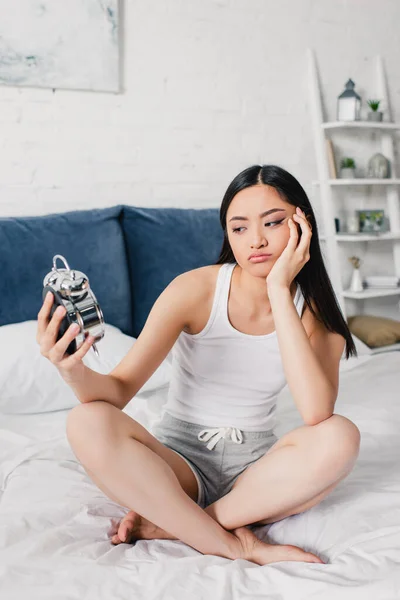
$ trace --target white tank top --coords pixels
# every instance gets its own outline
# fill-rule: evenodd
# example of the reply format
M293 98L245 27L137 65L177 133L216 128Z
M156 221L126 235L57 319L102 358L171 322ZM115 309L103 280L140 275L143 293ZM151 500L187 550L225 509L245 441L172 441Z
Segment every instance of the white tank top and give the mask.
M264 431L274 428L277 396L286 383L276 332L264 335L250 335L236 330L231 324L228 318L228 299L232 274L236 263L224 263L219 269L211 313L207 323L203 330L195 335L182 331L172 349L172 370L167 402L163 410L178 419L201 425L210 425L220 428L238 428L246 431ZM305 300L298 283L294 303L300 318Z

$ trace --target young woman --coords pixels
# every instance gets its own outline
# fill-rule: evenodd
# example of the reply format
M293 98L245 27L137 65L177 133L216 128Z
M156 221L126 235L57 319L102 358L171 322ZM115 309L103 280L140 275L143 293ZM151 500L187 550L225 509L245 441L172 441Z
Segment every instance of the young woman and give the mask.
M81 361L93 342L88 338L74 355L65 357L65 350L76 333L69 331L55 344L63 311L49 319L52 297L46 300L38 315L38 339L42 354L51 360L82 403L68 415L67 436L75 454L97 486L114 501L130 510L111 539L114 544L140 539L165 538L181 540L202 553L249 560L261 565L285 560L323 562L320 558L297 547L262 543L246 525L271 523L309 509L327 496L352 470L359 452L360 434L353 422L333 412L338 390L339 362L345 348L346 358L356 353L353 340L338 305L321 254L315 217L306 193L295 178L277 165L252 166L239 174L228 187L219 212L225 240L217 263L177 276L159 296L137 341L118 366L107 376L88 369ZM152 434L122 411L169 353L173 348L173 371L164 416ZM277 439L273 433L277 395L287 383L304 424Z

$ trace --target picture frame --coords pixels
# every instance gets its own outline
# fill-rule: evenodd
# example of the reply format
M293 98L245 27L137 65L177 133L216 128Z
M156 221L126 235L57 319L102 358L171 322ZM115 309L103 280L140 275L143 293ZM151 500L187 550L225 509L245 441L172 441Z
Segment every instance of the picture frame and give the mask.
M116 93L120 93L120 61L119 57L120 31L119 0L69 0L65 2L50 0L0 0L0 86L13 86Z
M382 209L366 209L362 210L357 210L358 219L359 223L359 233L380 233L385 231L385 211Z

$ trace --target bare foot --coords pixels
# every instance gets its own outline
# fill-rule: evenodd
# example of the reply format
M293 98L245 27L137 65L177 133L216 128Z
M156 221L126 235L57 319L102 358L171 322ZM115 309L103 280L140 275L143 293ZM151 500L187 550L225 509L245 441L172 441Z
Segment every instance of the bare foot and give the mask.
M258 539L255 534L245 527L240 527L232 531L233 535L239 539L243 553L236 557L251 561L259 565L263 565L277 562L288 561L295 561L325 564L321 559L312 553L308 553L295 546L287 545L267 544Z
M111 540L114 545L122 543L132 543L139 539L178 539L144 518L137 513L131 510L124 517L119 524L117 533L113 535Z
M258 539L255 534L246 527L240 527L230 532L240 541L238 555L232 556L232 559L241 558L262 565L278 562L287 561L295 561L325 564L321 559L312 553L308 553L295 546L287 545L268 544ZM117 533L113 536L111 541L115 545L122 543L132 543L139 539L178 539L131 510L125 516L119 524Z

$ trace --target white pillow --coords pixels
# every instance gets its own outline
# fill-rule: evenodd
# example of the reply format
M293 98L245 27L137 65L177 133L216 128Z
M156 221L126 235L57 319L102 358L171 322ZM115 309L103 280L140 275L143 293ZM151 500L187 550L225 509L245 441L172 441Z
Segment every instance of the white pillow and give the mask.
M8 414L19 414L40 413L68 409L79 404L79 401L69 386L65 383L55 366L47 359L41 355L39 346L36 341L37 321L33 320L15 324L0 326L0 412ZM104 337L97 345L100 357L96 357L92 348L82 360L89 368L106 375L120 362L137 339L124 334L116 327L106 324ZM170 362L166 359L143 386L138 395L166 386L170 379Z

